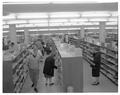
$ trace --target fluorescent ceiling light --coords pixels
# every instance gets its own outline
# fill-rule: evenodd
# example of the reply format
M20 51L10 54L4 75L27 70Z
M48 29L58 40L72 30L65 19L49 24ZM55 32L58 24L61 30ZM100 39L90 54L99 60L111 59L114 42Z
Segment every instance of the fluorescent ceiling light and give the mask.
M43 23L39 24L34 24L34 27L44 26L48 26L48 23Z
M10 31L3 31L3 33L8 33Z
M29 29L29 31L38 31L38 29Z
M107 18L92 18L94 19L89 19L89 21L98 21L102 22L103 21L107 21Z
M64 23L63 26L65 25L68 26L72 25L72 23L66 22L68 23Z
M119 23L115 22L106 22L106 25L117 25Z
M89 22L85 23L82 23L82 25L99 25L99 23L97 22Z
M17 27L37 27L44 26L48 26L48 23L43 23L39 24L21 24L15 26Z
M99 22L65 22L63 23L50 23L50 26L66 26L79 25L99 25Z
M3 25L3 28L9 28L9 25Z
M80 17L80 14L77 12L53 12L55 13L51 13L50 16L52 18L63 18L68 17L66 18L73 17Z
M17 16L18 19L26 19L39 18L48 18L48 17L47 13L18 13Z
M48 31L48 29L29 29L29 31Z
M66 22L68 23L64 23L63 26L66 25L67 26L78 25L82 25L82 23L81 22L77 23L79 22Z
M84 12L80 14L82 15L80 16L85 17L107 17L111 15L107 12Z
M69 20L65 19L52 19L48 22L67 22Z
M99 27L87 27L84 29L99 29Z
M7 21L7 24L18 24L23 23L27 23L27 21L25 20L10 20L12 21Z
M15 36L22 37L23 39L24 35L17 35Z
M24 27L33 27L35 25L33 24L25 24Z
M32 23L47 23L49 21L47 20L30 20L27 22Z
M56 29L48 29L51 30L77 30L81 28L58 28L60 29L54 28Z
M16 32L24 32L24 30L16 30Z
M88 31L87 34L93 34L95 32ZM84 29L87 29L92 28L90 27L86 28Z
M15 15L16 14L9 14L11 15L3 16L3 20L11 20L16 18Z
M104 29L118 29L118 27L107 27Z
M39 27L44 26L48 26L48 23L40 23L42 24L37 24L33 25L36 27L37 25L38 27L41 26Z
M82 25L82 23L71 23L71 25Z
M50 23L49 26L62 26L64 24L62 23Z
M51 31L59 30L56 28L52 28L54 29L48 29Z
M39 29L39 31L48 31L48 29Z
M69 30L80 30L80 28L69 28Z
M82 21L80 22L84 21L88 21L88 19L86 18L83 18L79 19L70 19L71 22L79 22Z
M117 23L118 19L116 18L108 18L108 21L116 21Z
M118 16L118 12L113 12L111 13L113 17L114 15L115 17Z
M99 22L64 22L62 23L50 23L50 26L62 26L67 25L65 26L76 25L99 25Z
M59 30L68 30L68 28L59 28Z
M38 36L40 34L32 34L32 36ZM37 31L38 31L38 30L37 29Z
M44 36L48 35L51 35L51 33L45 33L41 35L46 35Z
M26 25L24 24L16 24L16 27L24 27Z

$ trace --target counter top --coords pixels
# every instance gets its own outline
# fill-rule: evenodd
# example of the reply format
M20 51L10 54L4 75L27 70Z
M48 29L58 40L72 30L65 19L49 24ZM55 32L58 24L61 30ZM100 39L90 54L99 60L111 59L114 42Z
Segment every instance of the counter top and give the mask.
M82 50L83 49L77 48L73 45L72 45L65 43L61 43L59 40L53 39L59 52L61 55L61 57L81 57L82 55Z

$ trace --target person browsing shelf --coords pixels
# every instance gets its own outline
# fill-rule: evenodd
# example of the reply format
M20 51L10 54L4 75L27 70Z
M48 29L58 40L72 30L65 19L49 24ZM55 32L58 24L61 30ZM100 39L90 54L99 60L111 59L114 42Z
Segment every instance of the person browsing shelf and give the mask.
M96 51L93 53L94 65L91 65L92 69L92 76L94 79L94 83L93 81L92 85L98 85L99 83L100 71L101 57L100 48L98 47L97 46L94 50Z
M39 77L39 67L40 69L39 64L40 64L39 59L40 58L38 54L38 49L36 45L33 45L33 49L31 50L29 50L28 62L29 74L30 78L32 82L32 87L34 87L34 91L37 92L38 92L37 87L37 85Z

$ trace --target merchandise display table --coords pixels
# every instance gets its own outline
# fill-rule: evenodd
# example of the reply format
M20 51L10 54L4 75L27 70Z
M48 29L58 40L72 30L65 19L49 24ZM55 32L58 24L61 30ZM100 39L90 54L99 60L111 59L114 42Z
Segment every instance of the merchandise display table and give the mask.
M83 71L82 56L82 50L80 48L76 48L72 45L64 44L66 43L60 43L58 40L57 42L54 38L54 41L61 56L62 60L63 74L62 72L63 76L63 83L64 91L67 92L67 88L71 86L73 88L73 92L82 92L83 90Z

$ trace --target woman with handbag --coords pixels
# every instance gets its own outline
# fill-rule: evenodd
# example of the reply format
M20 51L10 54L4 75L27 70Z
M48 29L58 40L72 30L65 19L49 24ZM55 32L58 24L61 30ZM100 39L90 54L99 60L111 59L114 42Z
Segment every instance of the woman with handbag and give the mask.
M55 57L54 59L55 54L52 52L48 52L47 55L47 57L44 64L43 73L45 77L46 81L45 85L47 86L49 83L50 86L55 84L52 82L52 78L54 77L54 69L57 69L57 66L55 66Z
M34 91L37 92L38 92L37 86L39 78L40 66L40 61L39 61L42 55L40 53L39 55L38 49L36 45L33 45L33 50L30 51L29 55L27 60L29 64L28 65L29 71L29 75L32 82L32 85L30 86L34 87Z

